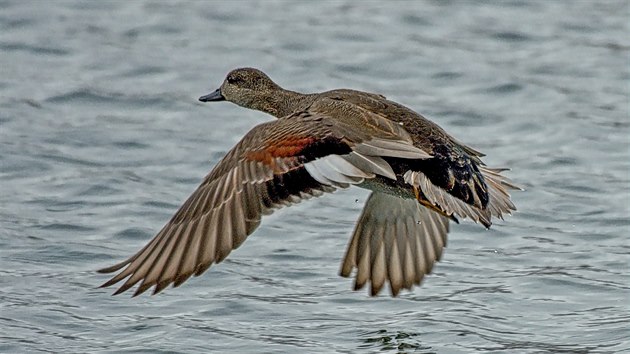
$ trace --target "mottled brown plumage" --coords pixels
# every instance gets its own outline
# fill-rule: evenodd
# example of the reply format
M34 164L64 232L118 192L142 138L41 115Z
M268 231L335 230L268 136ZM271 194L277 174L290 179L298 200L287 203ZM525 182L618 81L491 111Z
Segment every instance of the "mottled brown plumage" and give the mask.
M458 142L437 125L411 110L380 95L352 90L342 89L313 94L303 94L282 89L258 69L242 68L231 71L218 90L199 99L204 102L226 100L244 107L269 113L279 119L255 126L215 167L155 238L128 260L100 271L104 273L120 272L102 286L109 286L126 279L115 295L139 283L135 296L154 286L154 295L171 284L178 286L191 276L202 274L211 264L220 262L259 226L262 217L280 207L352 185L373 190L355 228L339 274L348 277L356 267L355 290L371 283L371 294L376 296L387 282L394 297L402 288L410 289L431 272L434 263L440 259L449 227L449 219L468 218L489 228L492 216L500 218L515 209L506 190L518 188L500 174L503 170L488 168L481 161L483 154Z

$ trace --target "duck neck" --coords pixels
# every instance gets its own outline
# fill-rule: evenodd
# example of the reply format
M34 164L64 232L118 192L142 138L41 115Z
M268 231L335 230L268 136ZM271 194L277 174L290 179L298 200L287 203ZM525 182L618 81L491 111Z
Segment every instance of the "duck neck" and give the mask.
M312 102L311 95L307 94L304 94L280 88L271 92L262 100L257 100L257 102L253 108L269 114L277 118L280 118L291 114L297 111L307 108Z

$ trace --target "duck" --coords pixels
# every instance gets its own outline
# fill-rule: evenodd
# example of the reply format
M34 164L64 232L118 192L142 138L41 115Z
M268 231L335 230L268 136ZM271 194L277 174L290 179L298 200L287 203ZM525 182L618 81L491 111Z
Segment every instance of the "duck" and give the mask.
M127 259L98 272L117 273L100 287L108 287L126 280L112 295L123 293L139 283L133 297L152 288L155 295L170 285L177 288L192 276L199 276L213 264L221 262L257 229L263 217L280 208L352 186L364 188L371 191L354 229L341 264L339 275L346 277L354 276L354 291L369 285L369 294L376 297L388 284L391 296L396 297L402 289L411 290L422 282L442 256L451 222L459 224L459 219L468 219L489 229L493 220L516 210L508 191L522 189L501 173L508 169L487 167L482 160L484 154L460 142L435 123L416 112L379 94L349 89L339 89L318 93L300 93L282 88L261 71L254 68L238 68L229 72L219 88L199 98L201 102L227 101L242 107L268 113L276 119L255 126L222 158L163 228L141 249Z

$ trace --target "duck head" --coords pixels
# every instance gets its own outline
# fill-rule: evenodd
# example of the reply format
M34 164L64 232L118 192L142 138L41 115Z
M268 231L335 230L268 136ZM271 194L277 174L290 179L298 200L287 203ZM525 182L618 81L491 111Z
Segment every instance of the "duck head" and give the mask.
M238 68L229 72L222 84L218 89L198 99L203 102L228 101L246 108L255 109L271 113L269 107L265 107L274 101L273 97L282 94L283 89L275 83L264 73L258 69L250 68Z

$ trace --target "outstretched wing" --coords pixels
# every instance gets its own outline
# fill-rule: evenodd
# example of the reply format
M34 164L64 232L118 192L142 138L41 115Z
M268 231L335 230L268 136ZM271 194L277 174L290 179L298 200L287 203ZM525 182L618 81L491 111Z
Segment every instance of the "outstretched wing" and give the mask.
M357 136L351 127L337 125L325 116L303 112L274 121L262 124L254 128L221 160L165 226L147 245L127 260L99 271L103 273L120 272L102 286L107 287L128 278L114 294L122 293L141 281L134 297L154 286L154 295L171 284L178 286L193 275L200 275L214 263L221 262L231 251L239 246L260 224L262 215L270 214L274 209L355 184L378 175L396 179L394 172L382 156L397 156L412 159L429 158L427 153L413 146L409 139L381 130Z
M446 243L449 226L448 218L420 205L415 199L405 199L383 193L373 192L368 199L356 226L341 267L340 276L349 277L353 269L357 267L354 290L362 289L366 283L371 283L371 296L378 294L386 282L389 282L392 295L396 296L402 288L411 289L414 285L419 285L425 275L430 273L435 262L439 260Z

